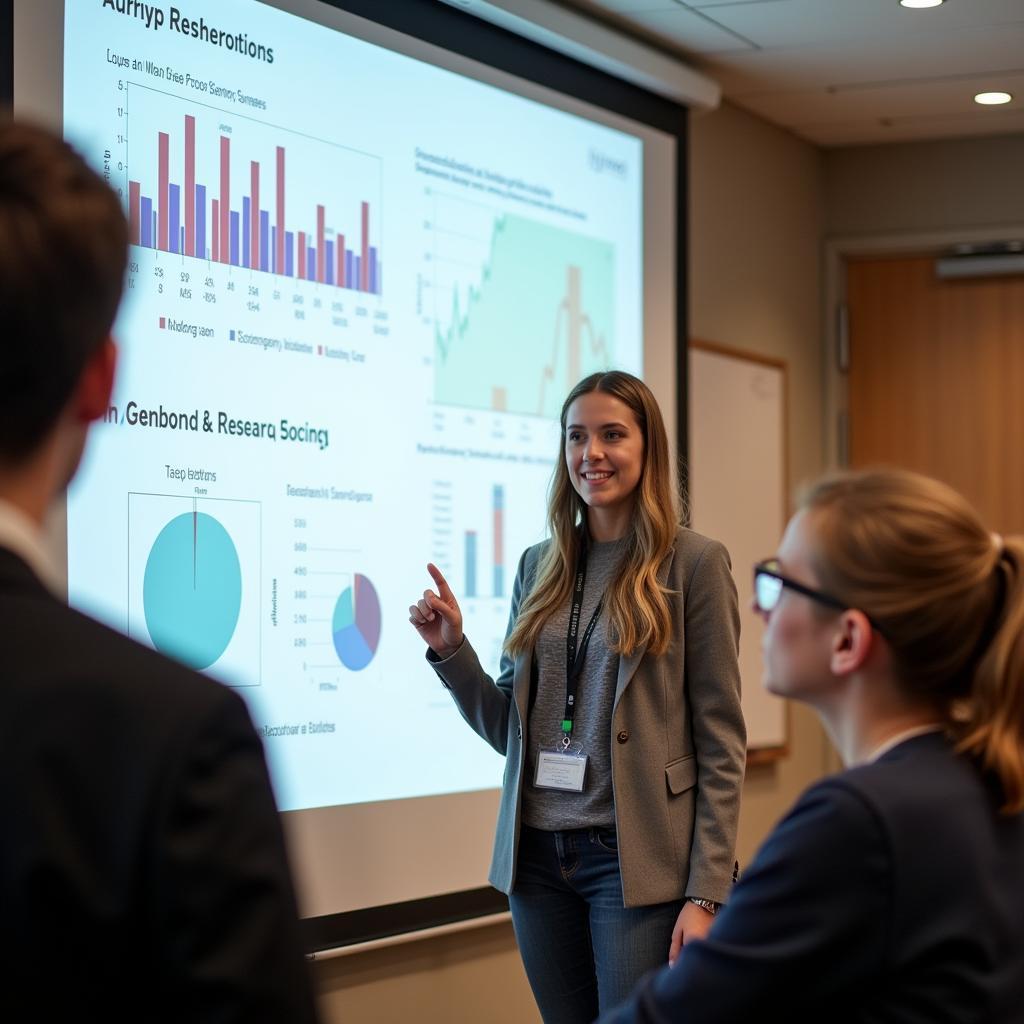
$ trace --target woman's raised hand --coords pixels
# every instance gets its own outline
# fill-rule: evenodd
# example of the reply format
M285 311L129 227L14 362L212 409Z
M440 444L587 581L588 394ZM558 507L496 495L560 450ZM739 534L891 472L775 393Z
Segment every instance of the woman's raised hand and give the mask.
M437 593L429 589L425 590L422 598L409 608L409 620L426 643L440 658L450 657L461 645L463 640L463 622L460 608L445 578L435 565L429 563L426 568L437 586Z

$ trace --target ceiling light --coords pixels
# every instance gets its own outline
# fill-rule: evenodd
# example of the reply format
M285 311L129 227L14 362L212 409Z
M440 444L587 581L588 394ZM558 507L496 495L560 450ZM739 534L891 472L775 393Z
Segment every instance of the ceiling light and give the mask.
M942 4L945 0L899 0L901 6L913 9L923 9L936 7Z
M1009 103L1013 98L1010 93L1003 91L978 92L974 97L974 101L979 104L986 105L997 105Z

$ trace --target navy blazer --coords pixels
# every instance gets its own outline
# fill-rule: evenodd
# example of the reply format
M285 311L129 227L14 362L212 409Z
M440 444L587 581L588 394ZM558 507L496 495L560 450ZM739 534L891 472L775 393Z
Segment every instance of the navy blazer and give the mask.
M0 548L0 965L5 1020L140 1022L312 1022L315 1016L283 841L260 742L242 701L234 692L75 612L49 593L20 558Z
M705 940L686 946L677 965L648 975L628 1001L602 1018L602 1024L702 1024L770 1020L922 1024L1023 1021L1024 1017L1024 815L1006 816L998 812L999 796L971 762L955 754L944 736L934 733L907 740L872 763L840 773L810 788L767 840Z

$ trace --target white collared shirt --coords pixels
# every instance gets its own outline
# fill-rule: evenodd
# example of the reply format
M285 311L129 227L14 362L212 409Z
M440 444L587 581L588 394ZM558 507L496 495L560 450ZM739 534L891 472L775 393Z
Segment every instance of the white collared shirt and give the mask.
M889 738L873 750L869 756L865 759L864 763L869 764L875 762L886 753L906 741L921 735L936 732L941 732L944 728L942 723L935 722L916 726L902 731Z
M30 568L47 588L57 594L60 590L60 576L43 544L41 528L19 508L0 498L0 547L8 549L27 563Z

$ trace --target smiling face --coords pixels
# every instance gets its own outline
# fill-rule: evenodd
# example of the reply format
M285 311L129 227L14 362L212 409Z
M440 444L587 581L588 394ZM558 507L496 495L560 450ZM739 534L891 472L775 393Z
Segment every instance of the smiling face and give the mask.
M784 588L778 603L770 613L762 613L766 623L762 646L764 669L764 684L767 690L777 695L803 700L814 705L825 699L841 685L831 669L838 633L838 620L844 614L823 607L813 599L789 588ZM813 526L806 511L800 511L790 521L778 550L779 573L816 591L822 587L811 565Z
M593 391L582 395L572 402L567 411L565 435L565 456L570 482L588 508L588 519L592 519L595 513L602 519L627 517L632 511L643 469L644 441L642 430L633 413L623 401L605 392Z

